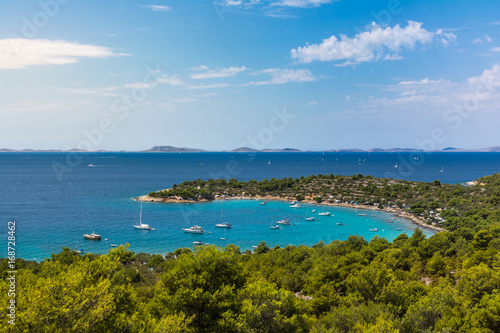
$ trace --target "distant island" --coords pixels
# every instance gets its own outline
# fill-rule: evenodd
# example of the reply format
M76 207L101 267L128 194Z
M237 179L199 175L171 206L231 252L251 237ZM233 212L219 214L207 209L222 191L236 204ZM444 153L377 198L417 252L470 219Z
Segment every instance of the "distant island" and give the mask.
M78 149L76 148L67 150L53 149L42 150L30 149L23 149L19 150L4 148L0 148L0 152L8 152L25 153L42 152L65 153L71 153L110 152L129 152L152 153L191 153L214 152L254 153L269 152L286 152L290 153L311 152L387 152L500 152L500 146L494 146L485 148L469 149L450 147L438 150L424 150L413 148L374 148L366 150L354 148L322 150L302 150L294 148L275 148L256 149L248 147L240 147L229 151L221 150L215 150L211 151L195 148L168 146L155 146L149 149L136 151L118 150L119 151L105 150L99 150L93 151Z

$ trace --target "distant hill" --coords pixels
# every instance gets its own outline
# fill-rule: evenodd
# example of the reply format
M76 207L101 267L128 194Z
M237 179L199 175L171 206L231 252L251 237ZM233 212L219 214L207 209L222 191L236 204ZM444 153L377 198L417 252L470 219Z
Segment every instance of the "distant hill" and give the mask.
M150 149L141 151L144 152L206 152L205 150L193 148L180 147L168 146L155 146Z
M317 150L314 152L424 152L424 150L409 148L374 148L367 150L354 148L350 149L341 149L321 150ZM149 149L140 151L146 153L159 153L163 152L167 153L194 152L212 152L206 150L195 148L168 146L155 146ZM117 151L98 150L94 151L90 151L73 148L68 150L49 149L45 150L27 149L17 150L6 148L0 148L0 152L18 152L22 153L39 152L117 152ZM246 153L256 152L313 152L313 150L304 151L293 148L278 148L276 149L268 148L260 150L247 147L241 147L234 149L226 152L248 152ZM429 152L500 152L500 146L494 146L490 147L477 149L467 149L451 147L448 147L441 150L434 150ZM127 152L122 150L118 152ZM225 152L227 151L217 151L220 152Z

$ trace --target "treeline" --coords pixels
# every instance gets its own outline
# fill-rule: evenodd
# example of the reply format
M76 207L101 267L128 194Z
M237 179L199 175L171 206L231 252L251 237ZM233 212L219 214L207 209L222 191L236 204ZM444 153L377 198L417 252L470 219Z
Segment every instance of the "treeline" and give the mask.
M471 186L444 184L437 180L431 183L417 182L372 177L359 174L350 176L332 175L312 175L307 177L275 179L256 181L241 182L233 178L228 181L222 179L205 181L200 179L176 184L170 189L158 192L151 192L149 196L158 197L180 197L193 200L206 199L211 200L218 196L241 196L252 197L269 195L285 198L294 198L298 200L310 199L319 202L345 202L376 206L382 209L389 207L399 208L427 220L429 224L436 223L449 230L455 230L462 227L486 226L500 219L500 174L496 173L494 175L483 177L477 180L477 185Z
M7 325L6 311L1 311L2 331L9 332L312 332L500 332L500 226L492 226L476 231L463 227L453 232L441 232L427 239L418 228L411 237L401 233L392 243L376 236L369 241L357 236L350 236L347 240L311 246L268 247L263 241L253 252L241 252L234 246L219 248L212 246L179 249L165 258L159 255L135 254L121 246L104 255L79 254L67 248L41 263L18 261L16 326ZM5 258L0 264L0 292L5 295L9 287L6 279L8 268ZM8 297L1 297L0 306L6 310Z

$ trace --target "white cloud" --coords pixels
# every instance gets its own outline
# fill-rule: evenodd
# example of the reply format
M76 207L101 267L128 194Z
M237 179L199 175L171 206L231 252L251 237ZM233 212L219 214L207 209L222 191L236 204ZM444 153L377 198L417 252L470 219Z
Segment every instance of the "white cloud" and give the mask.
M500 52L500 47L495 47L493 48L489 49L494 52Z
M438 84L442 83L449 82L449 81L443 79L435 80L430 80L427 78L425 78L418 81L402 81L397 84L400 85L421 85Z
M425 45L431 43L437 35L442 43L446 44L454 40L457 37L451 33L445 33L441 31L434 33L422 28L422 23L412 21L408 21L408 25L403 29L398 25L391 27L383 28L373 22L370 30L357 34L353 39L341 34L339 39L334 36L323 40L322 44L314 44L290 50L292 58L301 63L309 63L315 61L345 61L344 65L375 61L380 59L393 60L401 58L399 54L403 49L408 49L413 50L417 44Z
M317 106L318 102L315 100L308 102L308 104L306 105L311 106Z
M500 65L495 65L490 69L484 70L480 75L472 77L461 83L453 82L444 79L432 80L426 79L411 81L403 81L396 85L385 86L380 90L386 93L377 92L372 95L352 102L350 110L362 113L368 110L385 112L392 111L396 112L425 113L433 113L437 115L443 115L457 109L469 114L473 110L479 112L496 112L500 103Z
M316 7L333 2L337 0L281 0L276 2L272 3L273 6L281 6L294 7L305 8Z
M146 8L148 8L152 10L152 11L167 12L173 10L170 7L162 5L141 5L141 7Z
M9 39L0 39L0 69L19 69L39 65L55 65L70 64L78 62L81 58L103 58L128 55L123 53L114 53L110 48L99 46L82 44L60 40L32 39L13 38Z
M485 41L490 43L491 41L492 43L492 38L490 37L486 34L484 36Z
M473 40L472 43L475 44L483 44L483 40L479 38L477 38Z
M194 70L198 70L199 71L204 70L204 72L191 74L191 78L194 79L206 79L215 78L230 77L234 76L239 73L244 71L248 69L244 66L238 67L232 67L212 70L208 70L208 67L204 66L197 66L199 67L194 67Z
M278 84L282 84L290 82L305 82L316 81L316 79L311 72L307 69L297 69L299 70L287 69L274 68L272 69L268 69L253 73L256 75L259 74L266 74L271 75L271 79L266 81L251 82L245 85L259 85Z
M190 68L190 70L195 71L199 71L208 70L209 68L210 67L203 65L199 65L201 66L197 66Z
M212 84L206 85L203 84L199 85L195 85L189 86L189 89L206 89L221 88L229 86L228 84L222 83L216 83Z
M115 91L119 88L116 86L110 86L108 87L101 87L79 88L67 88L63 91L68 92L82 94L90 94L106 96L118 96L118 95Z

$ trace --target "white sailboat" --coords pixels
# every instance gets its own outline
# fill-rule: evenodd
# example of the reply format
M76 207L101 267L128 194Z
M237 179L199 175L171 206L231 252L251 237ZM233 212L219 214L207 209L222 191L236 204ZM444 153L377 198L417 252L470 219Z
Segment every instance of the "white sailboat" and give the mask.
M442 166L442 169L438 172L444 172L444 166Z
M221 203L221 209L220 216L221 214L221 219L220 223L215 224L216 227L221 228L232 228L231 224L224 222L223 221L223 208Z
M324 211L324 209L322 205L321 212L318 213L319 216L331 216L331 213L328 211Z
M309 209L308 209L305 216L305 221L315 221L315 217L313 216L308 217Z
M142 202L141 200L140 213L140 217L139 224L137 225L133 225L134 228L144 230L154 230L151 226L147 224L143 224L142 221Z

